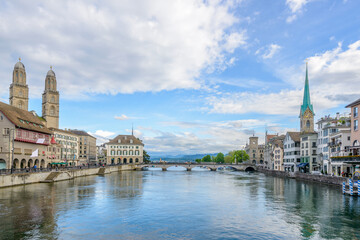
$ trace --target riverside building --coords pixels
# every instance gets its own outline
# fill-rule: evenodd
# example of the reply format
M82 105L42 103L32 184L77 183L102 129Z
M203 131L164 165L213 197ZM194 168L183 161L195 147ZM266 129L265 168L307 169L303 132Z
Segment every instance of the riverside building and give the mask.
M132 135L119 135L105 144L106 148L107 156L107 164L120 164L135 163L135 164L143 162L143 151L144 145L141 140Z
M284 147L284 171L290 172L294 172L297 170L296 165L301 163L300 162L300 132L287 132L283 143Z
M249 138L249 144L247 143L245 147L245 150L248 155L249 155L249 159L250 163L255 164L260 164L260 165L264 164L264 145L261 144L260 146L258 143L258 137L254 136L250 137Z
M69 131L77 135L78 143L78 154L79 164L96 164L97 162L97 153L96 142L96 138L86 132L82 130L73 129L69 129Z

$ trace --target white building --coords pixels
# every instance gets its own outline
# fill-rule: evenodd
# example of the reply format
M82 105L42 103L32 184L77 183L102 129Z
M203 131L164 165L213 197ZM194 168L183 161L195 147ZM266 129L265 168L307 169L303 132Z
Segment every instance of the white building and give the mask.
M78 148L79 150L78 136L75 134L71 132L66 129L65 130L53 128L49 129L54 132L54 137L56 142L60 144L61 144L61 151L60 156L61 160L67 163L72 166L77 166L78 164Z
M301 163L300 162L300 132L287 132L284 141L284 171L290 172L294 172L297 170L296 165Z
M107 160L107 164L126 164L131 163L129 164L135 163L135 164L143 162L143 151L144 145L141 140L132 135L119 135L107 143L106 144Z

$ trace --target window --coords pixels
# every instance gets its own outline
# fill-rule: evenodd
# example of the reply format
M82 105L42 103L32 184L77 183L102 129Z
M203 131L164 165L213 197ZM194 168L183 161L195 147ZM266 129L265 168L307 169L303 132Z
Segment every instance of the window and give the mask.
M306 127L309 128L310 128L310 121L308 119L306 122Z
M354 130L358 130L358 120L354 120Z
M3 131L3 135L9 135L10 133L10 129L8 128L4 128Z
M358 107L354 107L353 110L354 115L353 113L354 117L358 117Z

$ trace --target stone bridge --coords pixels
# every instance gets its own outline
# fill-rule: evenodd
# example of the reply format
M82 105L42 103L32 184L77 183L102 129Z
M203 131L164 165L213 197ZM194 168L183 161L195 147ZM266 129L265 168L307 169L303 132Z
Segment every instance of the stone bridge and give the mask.
M186 168L187 171L191 171L193 168L198 167L204 167L212 171L216 171L220 168L227 168L229 167L237 171L256 171L257 169L255 165L253 164L246 163L234 164L223 164L203 163L184 163L186 162L180 163L177 162L173 163L168 163L153 162L155 163L142 164L136 165L135 170L136 170L140 171L146 169L144 168L153 167L162 168L163 171L166 171L168 167L179 166Z

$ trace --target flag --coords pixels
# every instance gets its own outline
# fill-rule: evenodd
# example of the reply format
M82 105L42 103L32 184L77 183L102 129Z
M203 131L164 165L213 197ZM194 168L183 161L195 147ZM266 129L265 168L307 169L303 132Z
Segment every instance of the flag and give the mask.
M35 143L39 144L43 144L45 141L45 139L44 138L40 138L36 140L38 141Z
M33 152L31 153L33 154L29 157L38 157L38 149L37 149Z

